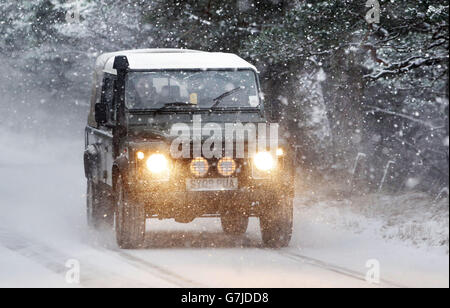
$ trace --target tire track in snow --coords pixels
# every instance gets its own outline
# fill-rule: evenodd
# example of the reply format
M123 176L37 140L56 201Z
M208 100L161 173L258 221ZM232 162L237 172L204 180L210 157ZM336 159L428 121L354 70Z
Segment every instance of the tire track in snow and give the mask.
M128 264L157 276L158 277L174 284L180 287L186 287L205 288L206 286L187 278L166 269L158 265L152 263L139 257L137 257L127 252L121 251L115 251L119 257L127 260Z
M12 235L10 232L0 228L0 245L38 264L56 274L61 276L62 281L69 269L65 265L66 260L75 259L66 255L44 244L17 234ZM78 286L85 287L98 287L108 281L120 281L122 285L127 285L139 287L147 287L151 286L116 273L104 271L84 262L83 261L81 280ZM167 279L163 279L175 286L178 286L174 282ZM156 277L161 279L161 277Z
M207 286L181 275L148 260L143 256L138 255L139 252L145 252L147 249L137 250L127 250L119 249L115 241L111 238L104 238L100 241L106 241L104 246L94 245L89 245L94 249L102 252L112 257L121 262L125 263L133 268L151 275L167 282L177 287L187 288L185 287L194 288L204 288ZM94 233L98 233L96 230Z
M280 251L279 254L294 261L301 262L308 265L323 269L329 271L352 278L362 281L366 282L365 275L359 272L336 265L317 259L306 256L299 254L288 252ZM406 287L396 283L382 279L380 279L380 284L374 284L374 286L396 288L406 288Z
M69 258L53 251L48 247L34 243L17 236L12 236L4 231L0 229L0 244L7 249L35 262L47 269L59 275L63 275L68 270L65 266L60 260L69 260Z

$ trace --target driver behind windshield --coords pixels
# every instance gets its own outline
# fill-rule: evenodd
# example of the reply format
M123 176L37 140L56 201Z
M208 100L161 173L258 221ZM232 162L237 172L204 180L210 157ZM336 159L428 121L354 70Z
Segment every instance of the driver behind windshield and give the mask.
M127 81L126 103L128 108L133 109L141 109L162 108L168 105L176 105L181 106L186 105L197 106L201 108L210 108L257 107L259 102L255 77L253 72L249 71L205 71L199 72L177 71L175 72L133 72L129 74Z
M130 91L129 100L132 105L131 107L137 109L142 109L150 107L156 103L157 99L157 93L156 89L153 85L153 78L144 75L137 79L134 83L134 89L135 91ZM134 95L131 95L132 92L134 92Z

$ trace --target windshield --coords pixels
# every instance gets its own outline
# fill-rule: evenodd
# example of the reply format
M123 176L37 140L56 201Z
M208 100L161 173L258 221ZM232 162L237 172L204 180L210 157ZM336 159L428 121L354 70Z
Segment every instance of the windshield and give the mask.
M260 103L255 74L252 70L240 70L238 71L166 71L144 72L131 72L127 75L126 86L126 106L130 109L157 109L162 108L168 105L177 103L188 108L209 108L215 106L222 108L254 108L258 107Z

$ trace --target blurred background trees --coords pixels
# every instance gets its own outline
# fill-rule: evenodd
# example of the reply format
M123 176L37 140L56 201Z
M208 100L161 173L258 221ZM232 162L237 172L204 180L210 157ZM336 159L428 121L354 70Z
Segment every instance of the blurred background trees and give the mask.
M299 149L299 166L314 176L334 176L348 180L355 177L371 190L377 190L389 161L396 162L387 171L385 190L419 189L436 193L448 185L448 87L448 2L443 0L399 1L380 0L380 23L370 25L364 20L368 9L362 0L291 1L275 0L237 0L229 1L207 0L166 1L122 0L79 0L75 2L59 0L1 0L0 5L0 60L2 67L1 87L4 95L1 109L12 118L30 110L36 111L26 125L39 128L48 115L57 115L67 128L82 130L87 109L93 63L96 56L103 52L124 49L173 47L237 53L256 65L261 72L261 78L267 102L278 105L282 111L286 135ZM67 18L67 12L74 8L74 3L79 13L79 22ZM355 169L356 157L362 158Z

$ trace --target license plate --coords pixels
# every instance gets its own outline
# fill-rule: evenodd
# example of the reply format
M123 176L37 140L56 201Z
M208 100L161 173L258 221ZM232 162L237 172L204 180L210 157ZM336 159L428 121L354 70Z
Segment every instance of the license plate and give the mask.
M238 190L238 178L209 178L207 179L188 179L186 183L187 189L189 191L221 191Z

